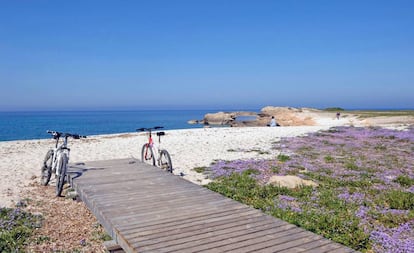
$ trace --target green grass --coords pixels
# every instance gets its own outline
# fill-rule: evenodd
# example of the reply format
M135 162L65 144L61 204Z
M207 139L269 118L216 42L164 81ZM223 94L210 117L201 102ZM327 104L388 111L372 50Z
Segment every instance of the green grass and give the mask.
M234 173L227 177L223 177L218 179L206 186L206 187L223 195L248 205L286 221L322 235L327 238L331 239L356 249L362 249L367 248L369 238L359 226L359 220L353 214L357 207L338 198L338 193L333 189L328 187L321 189L315 201L314 189L309 186L304 186L294 189L270 185L260 185L251 175L257 173L252 170L248 170L240 174ZM289 205L284 201L285 195L287 200Z
M385 203L392 209L405 210L413 210L414 208L414 193L401 191L402 190L392 190L390 191L385 193L384 196Z
M207 167L196 167L192 169L194 170L194 171L198 173L204 173L207 169Z
M402 186L405 187L410 187L414 185L414 179L412 179L409 177L405 175L400 175L402 176L399 176L393 181L398 183Z
M277 156L277 160L281 162L285 162L291 159L290 158L288 155L280 154Z
M365 110L363 111L345 111L345 113L353 114L358 116L361 118L379 117L382 116L390 117L401 116L414 116L414 110L399 110L379 111L373 111Z
M40 216L34 215L24 211L20 208L26 205L24 202L19 202L15 208L0 208L0 252L18 252L23 251L25 247L28 242L27 239L31 236L35 229L41 226L42 217ZM43 238L46 240L48 238Z

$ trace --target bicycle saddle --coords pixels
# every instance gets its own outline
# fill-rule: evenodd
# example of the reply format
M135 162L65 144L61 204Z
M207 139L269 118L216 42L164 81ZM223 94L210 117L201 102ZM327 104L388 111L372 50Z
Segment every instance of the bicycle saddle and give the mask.
M165 132L157 132L157 134L156 132L157 136L164 136L165 134Z

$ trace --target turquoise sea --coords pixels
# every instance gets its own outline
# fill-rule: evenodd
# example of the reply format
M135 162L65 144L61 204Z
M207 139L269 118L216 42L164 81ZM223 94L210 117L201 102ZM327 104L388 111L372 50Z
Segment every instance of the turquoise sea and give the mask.
M50 138L50 135L45 132L48 130L53 130L63 132L75 133L83 135L93 135L132 132L141 127L164 126L165 130L178 129L186 129L203 127L200 125L191 125L187 123L189 120L198 119L202 119L206 113L213 113L219 110L213 110L204 109L202 110L142 110L120 111L64 111L60 112L52 111L10 112L0 112L0 141L39 139ZM244 109L251 111L259 111L256 109Z

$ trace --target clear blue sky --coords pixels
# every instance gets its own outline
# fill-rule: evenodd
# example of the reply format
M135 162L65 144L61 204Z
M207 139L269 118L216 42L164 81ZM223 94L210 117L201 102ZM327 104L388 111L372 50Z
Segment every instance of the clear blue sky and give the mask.
M110 1L18 1L0 0L0 110L132 108L157 107L166 108L183 107L187 108L214 107L260 108L266 105L321 108L337 106L345 108L414 108L414 1L346 0L304 1L286 0L261 1L222 0Z

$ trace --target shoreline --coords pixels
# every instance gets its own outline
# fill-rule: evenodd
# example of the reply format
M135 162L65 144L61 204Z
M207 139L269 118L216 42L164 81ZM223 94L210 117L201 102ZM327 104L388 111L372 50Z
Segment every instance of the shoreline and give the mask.
M270 150L272 142L276 142L280 137L295 136L319 130L319 127L288 127L279 129L261 128L214 128L183 130L167 130L162 139L162 147L168 150L171 156L175 175L184 175L183 178L198 184L204 184L208 183L203 175L195 172L193 168L209 166L215 160L220 159L229 160L255 158L269 158L271 154L266 155L255 152L229 152L229 150L244 150L251 149ZM0 143L0 206L13 207L23 196L24 189L30 185L39 181L40 169L47 150L54 145L54 139L41 139L37 140L11 141ZM71 150L70 163L127 158L140 158L141 147L146 142L146 135L142 133L130 133L128 134L116 134L91 136L87 139L77 140L69 139L69 146ZM275 130L272 135L271 130Z
M258 127L243 127L239 128L223 127L201 128L170 130L165 130L166 135L162 137L161 147L168 150L171 156L175 175L180 176L194 183L202 185L210 181L205 176L193 170L197 167L206 167L216 160L257 159L266 159L276 157L279 153L271 147L283 137L293 137L328 129L335 126L367 126L366 122L353 117L344 117L338 120L331 117L315 117L317 125L313 126ZM11 207L21 199L26 188L34 183L38 184L41 165L48 149L54 146L54 139L44 139L5 141L0 142L0 207ZM69 145L71 152L70 163L127 158L140 158L141 147L146 141L146 133L131 132L123 133L87 136L89 138L77 140L69 139ZM393 128L399 126L394 124Z
M166 114L167 110L159 110L154 114L148 114L147 110L127 111L67 111L63 112L55 111L48 112L44 115L36 111L10 113L6 115L0 115L0 142L11 141L48 139L50 137L45 130L46 122L53 122L52 130L67 131L87 135L102 135L124 133L128 133L139 127L147 127L162 124L166 130L195 129L206 127L203 123L207 116L211 118L206 121L213 127L243 127L266 126L270 121L270 116L275 116L277 123L283 126L292 126L319 125L318 119L335 119L336 108L328 109L281 107L267 106L261 109L253 110L230 110L220 111L207 109L181 110L171 110L177 113L170 117L170 113ZM344 110L340 112L342 117L349 117L357 119L356 121L368 121L372 120L377 121L384 117L395 121L410 122L414 125L414 110ZM255 120L244 120L234 116L240 115L255 115ZM191 112L189 113L179 114L180 111ZM224 118L220 118L221 113Z

